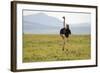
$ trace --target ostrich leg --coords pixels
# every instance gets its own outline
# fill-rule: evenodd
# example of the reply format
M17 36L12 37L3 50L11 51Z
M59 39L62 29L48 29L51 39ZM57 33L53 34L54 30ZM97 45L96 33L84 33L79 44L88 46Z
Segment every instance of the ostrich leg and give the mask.
M62 49L64 52L65 44L65 36L63 40L63 45Z

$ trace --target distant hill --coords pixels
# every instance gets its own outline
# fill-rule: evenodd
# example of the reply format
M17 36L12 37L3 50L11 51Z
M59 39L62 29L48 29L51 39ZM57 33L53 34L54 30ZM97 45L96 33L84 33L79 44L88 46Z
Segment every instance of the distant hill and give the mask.
M63 22L58 19L54 17L46 15L47 14L42 13L38 13L36 14L25 16L24 17L24 21L32 22L41 24L49 26L59 26L61 24L63 24L61 23Z
M54 17L50 16L49 16L46 14L42 13L39 13L31 15L23 16L23 29L24 33L28 33L39 34L59 34L59 32L63 25L62 21L61 21L58 19ZM90 32L90 27L88 23L82 23L80 24L76 25L78 26L74 26L74 24L70 24L70 27L73 34L89 34Z

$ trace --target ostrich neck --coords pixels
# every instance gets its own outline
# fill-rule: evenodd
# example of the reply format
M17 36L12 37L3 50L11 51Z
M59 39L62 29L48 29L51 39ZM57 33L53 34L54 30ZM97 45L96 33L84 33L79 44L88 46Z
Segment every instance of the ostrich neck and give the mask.
M63 24L64 28L66 28L66 27L65 18Z

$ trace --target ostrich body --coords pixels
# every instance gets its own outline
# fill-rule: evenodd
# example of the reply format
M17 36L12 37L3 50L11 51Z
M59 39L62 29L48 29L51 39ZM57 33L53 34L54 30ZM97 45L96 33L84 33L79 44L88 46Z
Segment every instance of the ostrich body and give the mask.
M62 28L60 31L60 34L63 39L64 39L64 37L68 38L71 33L70 28L69 30L69 25L66 25L66 28Z

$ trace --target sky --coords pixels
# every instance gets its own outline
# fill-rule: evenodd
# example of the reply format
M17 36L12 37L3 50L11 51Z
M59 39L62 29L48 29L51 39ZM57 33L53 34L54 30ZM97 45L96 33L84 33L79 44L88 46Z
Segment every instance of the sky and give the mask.
M71 26L72 33L77 34L90 34L91 24L91 13L87 12L88 13L84 12L77 12L65 11L61 11L47 10L23 10L23 16L29 21L31 20L31 22L35 22L35 21L35 20L29 18L29 19L26 18L27 16L31 17L40 13L41 14L45 14L47 16L53 17L59 19L62 23L63 25L63 21L62 17L65 16L66 20L65 18L65 22ZM41 26L44 28L43 29L40 28L42 27L38 27L38 29L36 25L37 24L32 23L34 24L30 25L27 23L23 23L25 24L24 28L24 32L27 33L33 33L37 34L37 32L42 34L49 33L53 34L51 33L55 34L55 33L59 34L59 30L63 27L62 26L58 26L55 28L50 28L49 30L49 27L45 27L47 28L46 30L44 27L46 26ZM37 23L42 23L41 22L41 20L44 20L42 19L41 19L40 22ZM47 23L49 22L45 21L43 21ZM50 24L46 24L49 26L50 26ZM55 25L55 24L56 23L52 24ZM36 23L37 21L36 19ZM35 26L36 28L34 28Z
M66 23L71 24L78 25L76 24L83 23L91 23L91 14L89 13L73 12L65 11L66 12L62 11L62 12L57 11L59 12L51 11L43 11L29 10L24 10L23 13L24 16L35 14L40 13L44 13L49 16L52 16L59 19L59 20L63 21L62 17L65 16L66 17L66 21L65 19Z

